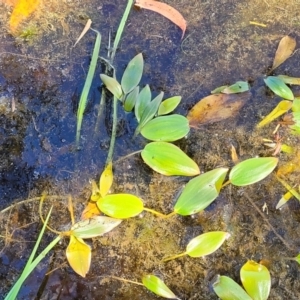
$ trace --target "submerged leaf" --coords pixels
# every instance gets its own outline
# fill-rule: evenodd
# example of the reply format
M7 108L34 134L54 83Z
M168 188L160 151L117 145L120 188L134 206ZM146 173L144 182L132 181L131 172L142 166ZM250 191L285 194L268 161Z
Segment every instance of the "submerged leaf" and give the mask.
M158 111L158 116L167 114L171 112L177 107L181 100L181 96L173 96L173 97L166 99L160 104Z
M200 172L199 168L195 162L184 153L181 149L174 145L166 142L153 142L146 145L144 149L142 150L141 155L145 163L154 170L159 173L167 176L178 175L189 176L193 176L199 174Z
M294 97L293 93L289 87L279 78L275 76L269 76L265 79L264 80L265 82L268 87L277 95L283 98L283 99L292 100L294 99Z
M208 255L214 252L221 247L225 240L229 238L230 234L226 232L219 231L216 231L212 232L208 232L200 235L192 239L188 244L186 248L186 254L190 256L191 257L200 257Z
M112 162L109 162L106 166L100 177L100 179L99 184L101 197L104 197L109 191L112 185L113 181L113 175L112 166Z
M141 117L145 109L150 102L151 100L151 91L149 85L147 84L140 92L137 98L137 100L135 106L135 115L138 121L139 123L141 118Z
M233 280L230 278L226 276L222 276L218 275L217 278L213 284L213 288L215 292L221 300L252 300L252 299L245 291L242 287Z
M116 219L104 216L94 216L89 219L81 221L78 222L71 227L72 235L73 235L78 238L86 239L95 237L100 236L112 230L122 222L122 220L118 219Z
M293 102L292 101L284 100L280 102L279 102L277 106L273 109L273 111L266 116L257 126L259 128L264 126L268 124L274 120L275 119L282 115L292 108L293 104Z
M117 99L121 100L123 96L123 93L122 88L118 81L115 78L111 77L108 76L104 74L100 74L100 77L102 81L106 87Z
M111 194L113 195L108 195L96 202L100 210L107 215L114 218L123 219L133 217L141 213L144 208L143 203L140 198L130 194Z
M171 6L167 4L161 2L150 0L136 0L135 5L136 6L146 9L151 10L160 14L167 18L175 24L182 29L183 33L182 34L182 39L184 35L186 30L186 21L182 15L175 9Z
M275 56L271 70L272 71L280 65L287 59L289 58L295 49L296 47L296 43L295 39L289 36L286 36L282 38L280 42L277 50L275 54Z
M247 292L253 299L258 300L266 300L269 296L271 284L271 278L270 274L268 270L265 266L260 264L253 261L249 261L245 264L244 264L240 271L240 275L242 283L244 287Z
M137 86L128 94L124 102L124 107L125 111L130 112L131 112L135 105L137 101L139 93L139 87Z
M278 163L278 158L272 157L260 157L256 158L252 158L241 162L232 168L229 175L229 179L232 184L238 186L244 186L252 184L258 182L266 177L274 170Z
M248 82L243 81L239 81L234 84L228 87L226 87L220 92L227 94L232 94L245 92L249 90L249 86Z
M66 250L66 256L69 263L72 268L75 272L83 277L85 277L88 271L89 271L91 260L91 248L80 238L74 237L76 236L71 235L69 244Z
M124 93L127 94L133 90L139 83L142 77L144 63L142 54L141 53L137 55L128 63L128 64L123 74L121 81L121 85Z
M199 128L202 125L216 122L224 120L230 117L235 116L238 112L245 104L249 100L251 95L250 92L246 92L238 94L215 94L204 98L197 103L190 111L187 116L191 127Z
M214 201L218 196L224 180L228 170L227 168L218 168L205 173L200 175L193 179L188 182L180 196L174 208L174 210L176 213L184 216L193 214L198 212L204 209Z
M142 278L142 282L145 287L152 292L159 296L169 299L178 299L176 295L171 291L161 279L154 275L144 275Z
M182 138L187 135L190 130L189 124L187 119L180 115L171 115L169 116L164 116L155 118L151 120L142 128L141 133L145 138L154 141L167 141L165 142L175 141Z

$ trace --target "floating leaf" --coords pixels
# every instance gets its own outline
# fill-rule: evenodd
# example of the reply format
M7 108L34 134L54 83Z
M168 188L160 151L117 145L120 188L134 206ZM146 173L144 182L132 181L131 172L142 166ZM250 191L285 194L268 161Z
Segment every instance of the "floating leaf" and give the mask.
M138 98L139 92L139 87L137 86L128 94L124 102L124 107L125 111L130 112L131 112L135 105Z
M73 235L78 238L86 239L95 237L100 236L112 230L122 222L122 220L118 219L116 219L104 216L94 216L92 218L75 223L71 228L72 234Z
M275 56L271 70L272 71L280 65L287 59L289 58L295 49L296 47L296 43L295 39L289 36L286 36L282 38L280 42L277 50L275 54Z
M293 104L293 102L286 100L284 100L280 102L279 103L272 111L272 112L267 115L257 126L259 128L264 126L271 122L275 119L282 115L292 108Z
M252 298L246 293L244 289L233 280L230 278L226 276L222 276L218 275L217 278L213 284L213 288L215 292L221 300L252 300Z
M22 22L28 18L37 8L40 2L40 0L18 0L15 5L10 17L9 24L10 30L14 33L15 33L21 23Z
M287 84L294 85L300 85L300 78L292 77L284 75L278 75L277 77L285 83Z
M154 141L167 141L165 142L175 141L182 138L187 135L190 130L189 124L187 119L180 115L171 115L169 116L164 116L155 118L151 120L142 128L141 133L145 138Z
M100 77L102 81L106 87L117 99L121 100L123 96L123 93L121 85L118 82L115 78L111 77L108 76L104 74L100 74Z
M146 9L151 10L160 14L167 18L175 24L182 29L183 33L182 34L182 39L184 35L186 30L186 21L182 15L175 9L171 6L161 2L150 0L136 0L135 5L136 6Z
M181 101L181 96L173 96L173 97L166 99L161 103L158 110L158 116L168 114L174 110L178 105Z
M199 128L202 125L217 122L235 116L238 112L245 104L250 98L251 94L248 92L237 94L215 94L204 98L197 103L190 111L187 116L191 127Z
M91 250L89 246L80 238L74 237L76 236L71 235L69 244L66 250L66 256L69 263L72 268L75 272L83 277L85 277L88 271L89 271L91 260Z
M95 216L100 215L100 211L96 203L96 202L92 201L94 202L89 201L87 205L83 211L81 216L81 220L84 220L89 219ZM99 199L98 197L97 201Z
M142 150L141 155L145 163L154 170L159 173L167 176L178 175L189 176L193 176L199 174L200 172L199 168L195 162L184 153L181 149L174 145L166 142L153 142L146 145L144 149Z
M121 81L121 85L124 93L127 94L133 90L139 83L142 77L144 62L142 54L141 53L137 55L128 63L128 64L123 74Z
M216 232L210 232L202 234L192 239L188 244L186 248L186 254L192 257L199 257L208 255L214 252L221 247L225 240L229 238L230 234L226 232L218 231L214 231Z
M141 213L144 208L143 203L140 198L130 194L111 194L113 195L108 195L96 202L100 210L107 215L114 218L123 219L133 217Z
M265 82L268 87L277 95L283 98L283 99L292 100L294 99L294 97L293 93L289 87L279 78L275 76L269 76L265 79L264 80Z
M151 91L149 85L146 85L140 92L137 99L135 106L135 115L138 121L139 123L141 118L141 117L145 109L150 102L151 100Z
M240 275L242 283L245 289L252 299L259 300L266 300L269 296L271 284L271 279L270 274L268 270L265 266L260 264L253 261L249 261L245 264L244 264L240 271Z
M239 186L244 186L252 184L258 182L266 177L274 170L278 163L278 158L272 157L261 157L257 158L252 158L241 162L232 168L229 175L230 182L234 185Z
M221 92L227 94L233 94L245 92L249 90L249 86L248 82L243 81L239 81L234 84L228 87L224 88Z
M155 115L156 114L163 97L164 92L161 92L158 96L153 99L150 103L148 103L143 112L140 119L139 124L135 131L135 134L133 135L137 135L140 131Z
M209 205L218 197L219 193L228 170L227 168L218 168L200 175L193 179L188 182L180 196L174 208L174 210L176 213L184 216L193 214L205 209Z
M113 175L112 166L112 162L109 162L106 166L100 177L100 179L99 184L101 197L104 197L109 191L112 185L113 181Z
M161 279L154 275L144 275L142 278L142 282L145 287L152 292L159 296L169 299L179 299L166 285Z

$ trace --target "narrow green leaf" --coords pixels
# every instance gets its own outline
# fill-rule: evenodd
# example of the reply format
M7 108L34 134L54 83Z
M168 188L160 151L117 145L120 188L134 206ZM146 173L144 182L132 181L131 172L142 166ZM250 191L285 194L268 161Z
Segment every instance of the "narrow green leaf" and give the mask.
M141 117L145 109L150 102L151 100L151 91L149 85L147 84L140 92L137 99L135 106L135 115L138 121L139 123L141 118Z
M174 145L166 142L151 142L145 146L141 153L141 155L145 163L151 168L157 172L164 175L169 176L175 175L192 176L199 174L200 172L199 168L195 162L184 153L181 149Z
M204 173L189 181L189 182L185 187L176 204L174 210L176 213L184 216L193 214L205 209L209 205L218 197L220 190L228 170L227 168L218 168L205 173Z
M127 96L124 103L124 107L125 111L130 112L131 112L134 107L138 97L139 92L139 88L138 86L134 88Z
M221 300L252 300L252 298L246 293L244 289L233 280L230 278L226 276L222 276L218 275L216 280L213 284L213 288L215 292Z
M249 90L249 86L248 82L243 81L239 81L234 84L228 87L224 88L221 92L227 94L232 94L241 93Z
M157 141L167 141L165 142L175 141L182 138L188 134L190 130L189 121L184 116L178 115L172 115L168 116L163 116L155 118L151 120L142 128L141 133L145 138L150 140Z
M72 233L74 236L82 239L86 239L95 237L100 236L112 230L122 222L122 220L118 219L116 219L104 216L94 216L86 220L80 221L75 224L71 227Z
M211 91L211 94L216 94L221 93L224 89L228 87L229 86L226 85L218 87Z
M138 127L136 128L135 135L136 136L140 131L155 115L156 114L163 97L164 92L161 92L158 96L153 99L145 108L141 116Z
M253 299L258 300L266 300L269 296L271 284L271 278L270 274L268 270L265 266L260 264L253 261L249 261L240 269L240 275L242 283L244 287L247 292Z
M261 157L257 158L253 158L243 161L232 168L229 175L230 182L234 185L239 186L244 186L252 184L258 182L266 177L274 170L278 163L278 158L272 157Z
M173 96L173 97L166 99L160 104L158 111L158 116L167 114L171 112L178 106L181 101L182 96Z
M279 78L275 76L269 76L265 79L264 80L265 82L268 87L277 95L283 98L283 99L292 100L294 99L294 97L293 93L289 87Z
M127 94L133 90L139 83L141 79L143 71L144 63L142 53L136 55L128 64L123 74L121 81L121 85L124 93Z
M118 82L115 78L111 77L108 76L104 74L100 74L100 77L102 81L106 87L117 99L121 100L123 96L123 93L121 85Z
M230 234L226 232L218 231L213 231L215 232L210 232L202 234L192 239L188 244L186 248L186 254L190 256L191 257L199 257L208 255L214 252L221 247L225 240L229 238Z
M97 205L102 212L111 217L119 219L123 219L133 217L141 213L144 209L143 202L137 197L133 195L129 194L111 194L113 195L108 195L101 199L97 201Z
M97 35L93 51L92 57L89 68L88 72L80 98L77 113L77 119L76 140L77 145L79 142L83 116L87 103L89 93L92 82L95 72L100 49L101 41L101 34L97 31L93 30L95 31Z
M295 97L294 101L293 102L292 111L295 112L300 112L300 97Z
M179 299L166 285L161 279L154 275L144 275L142 278L142 282L145 287L152 292L159 296L169 299Z

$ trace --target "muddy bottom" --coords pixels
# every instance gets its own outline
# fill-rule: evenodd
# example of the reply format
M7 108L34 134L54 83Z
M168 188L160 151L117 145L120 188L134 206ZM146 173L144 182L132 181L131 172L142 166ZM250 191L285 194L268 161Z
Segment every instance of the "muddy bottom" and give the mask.
M96 35L90 30L77 46L73 46L88 18L93 19L93 27L102 33L101 57L106 57L109 35L114 37L126 3L120 0L113 2L88 0L83 7L81 1L64 1L52 0L42 4L31 17L22 24L20 32L14 35L9 34L9 14L13 8L1 2L0 11L2 28L0 49L0 210L6 210L0 213L0 299L3 299L23 270L42 226L39 217L39 197L44 193L58 196L46 198L43 210L44 217L53 204L50 226L59 231L69 230L71 221L68 209L68 195L72 196L76 219L78 221L91 193L90 179L98 181L104 166L109 146L112 122L111 100L106 104L104 116L96 126L102 86L99 75L103 70L103 62L98 64L83 122L80 149L75 144L77 106L86 76ZM47 255L27 279L21 289L18 299L155 299L159 298L141 286L115 280L112 276L139 282L144 274L154 274L160 277L180 299L218 299L210 284L217 274L226 275L240 283L239 270L247 260L263 261L270 271L272 280L270 299L300 299L299 268L297 262L286 259L299 254L300 244L298 230L300 218L298 201L293 197L280 211L275 209L277 202L286 191L272 174L264 180L251 186L238 188L230 185L223 188L218 198L205 210L192 216L163 219L146 212L136 217L123 221L119 227L101 237L87 240L92 250L92 264L86 278L79 277L69 266L64 253L69 241L66 237ZM114 63L119 80L130 58L142 51L145 61L145 69L141 85L149 84L154 96L163 90L166 96L181 95L183 100L176 112L186 115L192 106L216 87L244 80L250 83L251 98L235 117L191 131L188 136L175 143L200 166L201 173L220 167L232 167L231 146L235 147L240 160L258 156L271 156L272 152L263 145L263 138L274 139L275 123L258 130L255 125L275 107L281 99L271 93L264 84L263 78L270 68L278 43L282 37L289 34L299 42L300 18L297 13L299 1L189 1L177 0L169 3L183 14L188 24L187 31L182 41L180 29L166 19L150 11L132 9ZM179 193L189 179L185 177L167 177L156 173L144 164L138 153L123 160L117 159L143 148L147 141L140 137L132 138L137 122L132 114L126 114L120 105L118 112L118 127L115 154L113 193L132 193L142 198L145 206L167 214L172 211ZM204 258L183 257L163 263L162 258L184 251L190 239L205 232L218 230L230 232L231 236L218 251ZM299 50L293 56L273 73L299 77ZM279 131L284 142L297 148L300 140L283 126ZM47 231L38 250L43 249L55 238L55 234ZM296 171L286 177L292 186L298 186L299 175ZM281 166L292 158L282 152L279 156ZM267 26L250 25L250 20ZM294 94L299 94L297 87L293 87Z

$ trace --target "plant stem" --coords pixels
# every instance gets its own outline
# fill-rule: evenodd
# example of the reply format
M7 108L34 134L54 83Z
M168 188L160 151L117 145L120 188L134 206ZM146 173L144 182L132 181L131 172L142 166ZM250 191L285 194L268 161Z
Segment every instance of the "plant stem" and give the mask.
M176 212L172 212L172 213L165 215L167 214L163 214L152 209L146 208L144 206L144 210L149 212L157 216L164 218L168 218L176 214Z
M183 252L183 253L178 254L170 257L168 258L163 259L162 261L164 262L169 261L175 259L179 257L181 257L187 254L185 253L187 252Z
M139 282L128 280L120 277L112 276L108 276L111 278L121 281L131 283L138 285L142 285L143 287L143 284Z

